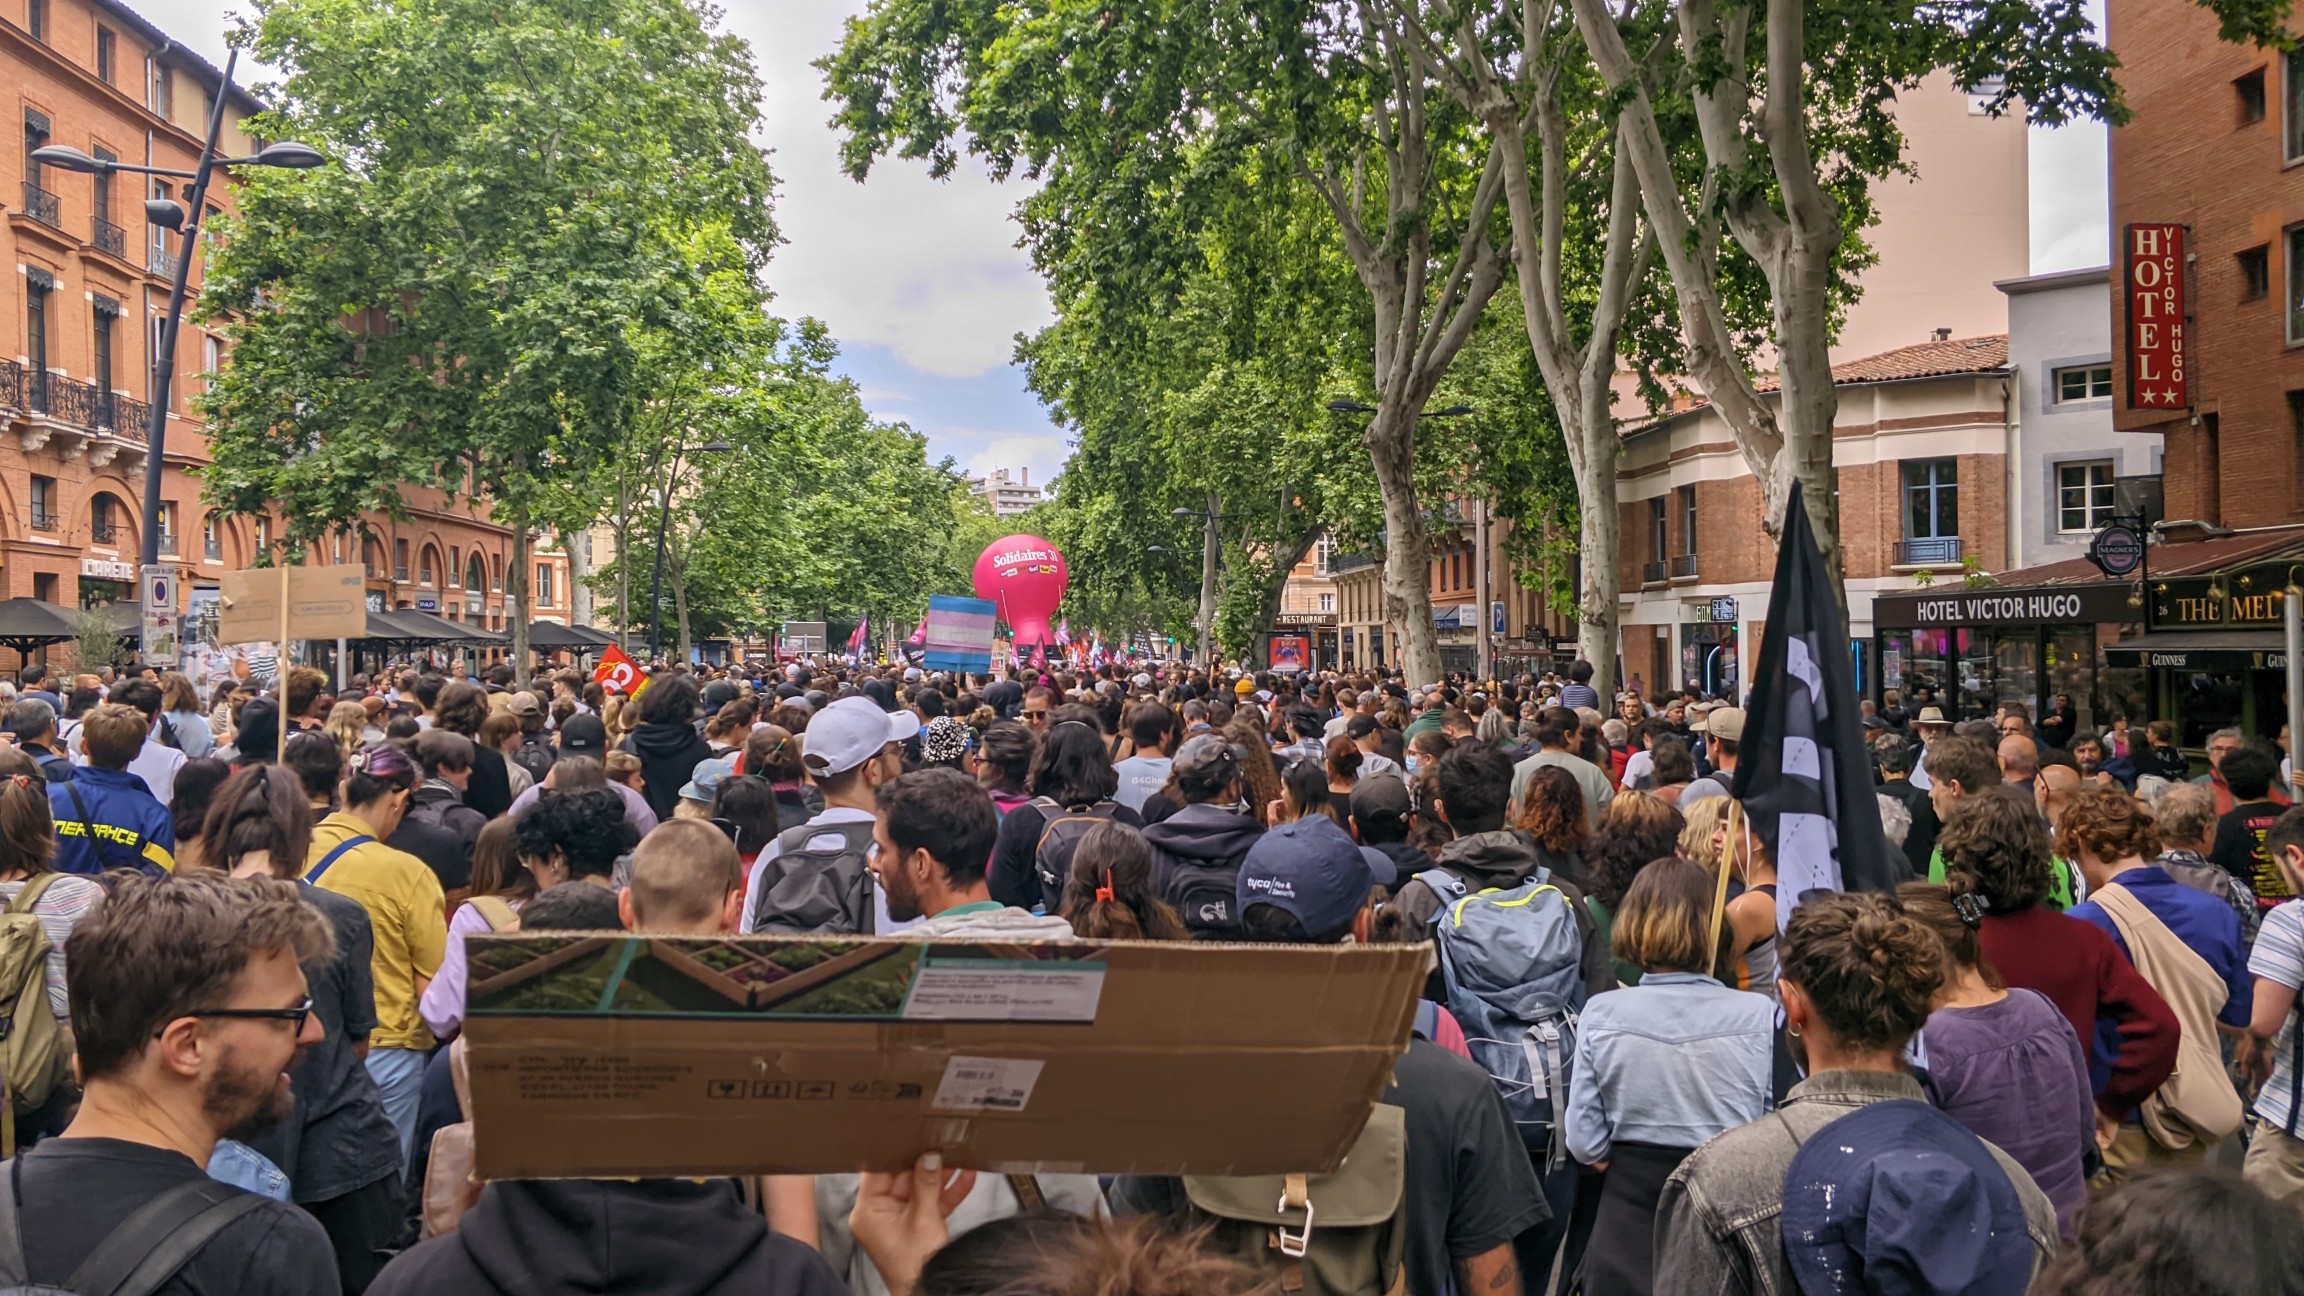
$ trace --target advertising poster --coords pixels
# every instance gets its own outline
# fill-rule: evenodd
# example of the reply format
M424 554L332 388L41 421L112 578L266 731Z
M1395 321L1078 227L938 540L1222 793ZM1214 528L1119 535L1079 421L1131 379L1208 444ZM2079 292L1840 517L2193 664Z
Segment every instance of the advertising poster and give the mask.
M1282 673L1304 673L1310 669L1311 647L1309 636L1276 634L1268 636L1268 650L1269 670Z

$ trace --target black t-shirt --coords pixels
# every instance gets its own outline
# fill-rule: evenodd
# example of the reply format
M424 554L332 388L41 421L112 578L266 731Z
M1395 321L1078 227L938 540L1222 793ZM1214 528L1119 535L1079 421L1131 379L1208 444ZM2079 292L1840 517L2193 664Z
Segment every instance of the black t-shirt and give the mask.
M1522 1141L1491 1078L1476 1065L1419 1037L1395 1064L1394 1083L1379 1100L1403 1109L1407 1140L1404 1196L1407 1290L1413 1296L1441 1296L1454 1289L1457 1265L1504 1245L1550 1216ZM1190 1212L1180 1179L1128 1176L1115 1181L1111 1198L1119 1211L1181 1217Z
M291 1073L296 1115L250 1144L289 1175L297 1203L327 1202L401 1171L397 1139L376 1087L354 1047L377 1029L372 972L374 930L366 908L347 897L304 884L303 897L326 916L336 936L337 954L331 962L304 965L311 998L326 1033L321 1043L307 1051Z
M134 1211L180 1183L205 1177L200 1167L180 1152L117 1140L60 1138L47 1140L21 1154L14 1169L28 1277L32 1282L59 1285ZM341 1291L333 1250L327 1234L311 1216L287 1204L267 1202L224 1227L156 1294L162 1296L333 1296Z
M2284 879L2263 846L2266 833L2284 808L2268 800L2238 804L2220 816L2208 859L2251 884L2260 899L2285 898L2288 894Z
M405 817L383 844L414 856L434 872L444 892L470 888L471 846L452 831L411 817Z

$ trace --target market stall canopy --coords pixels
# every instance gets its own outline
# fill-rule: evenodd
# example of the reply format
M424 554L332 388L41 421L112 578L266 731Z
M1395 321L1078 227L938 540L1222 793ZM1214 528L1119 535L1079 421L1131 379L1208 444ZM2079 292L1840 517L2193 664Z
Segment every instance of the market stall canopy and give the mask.
M447 637L430 626L410 625L398 614L370 610L366 615L368 627L367 640L373 642L419 644L442 642Z
M584 634L575 628L553 621L539 621L529 624L529 648L544 651L570 650L585 651L600 647L600 641Z
M501 644L507 642L507 636L487 630L476 624L454 622L430 613L411 609L399 609L389 615L398 624L414 629L421 629L432 635L430 642L453 642L487 644Z
M40 599L21 597L0 600L0 645L26 653L48 644L74 640L79 638L81 613Z

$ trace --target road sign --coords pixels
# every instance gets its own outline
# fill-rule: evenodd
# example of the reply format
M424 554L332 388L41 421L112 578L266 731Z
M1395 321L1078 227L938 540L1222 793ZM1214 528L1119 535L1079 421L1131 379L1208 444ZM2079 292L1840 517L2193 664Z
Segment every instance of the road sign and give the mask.
M179 571L174 566L156 565L144 569L140 580L141 626L141 661L143 665L173 669L181 664L180 618L177 609Z

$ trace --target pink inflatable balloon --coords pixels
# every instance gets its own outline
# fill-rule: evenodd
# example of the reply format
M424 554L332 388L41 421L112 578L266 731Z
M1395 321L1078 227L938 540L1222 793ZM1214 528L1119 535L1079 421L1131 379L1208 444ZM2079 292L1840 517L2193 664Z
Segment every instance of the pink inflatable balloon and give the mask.
M1068 570L1064 557L1051 542L1033 535L1011 535L995 542L982 553L974 566L973 581L976 597L996 602L1000 618L1009 625L1014 644L1052 645L1054 635L1049 623L1068 586Z

